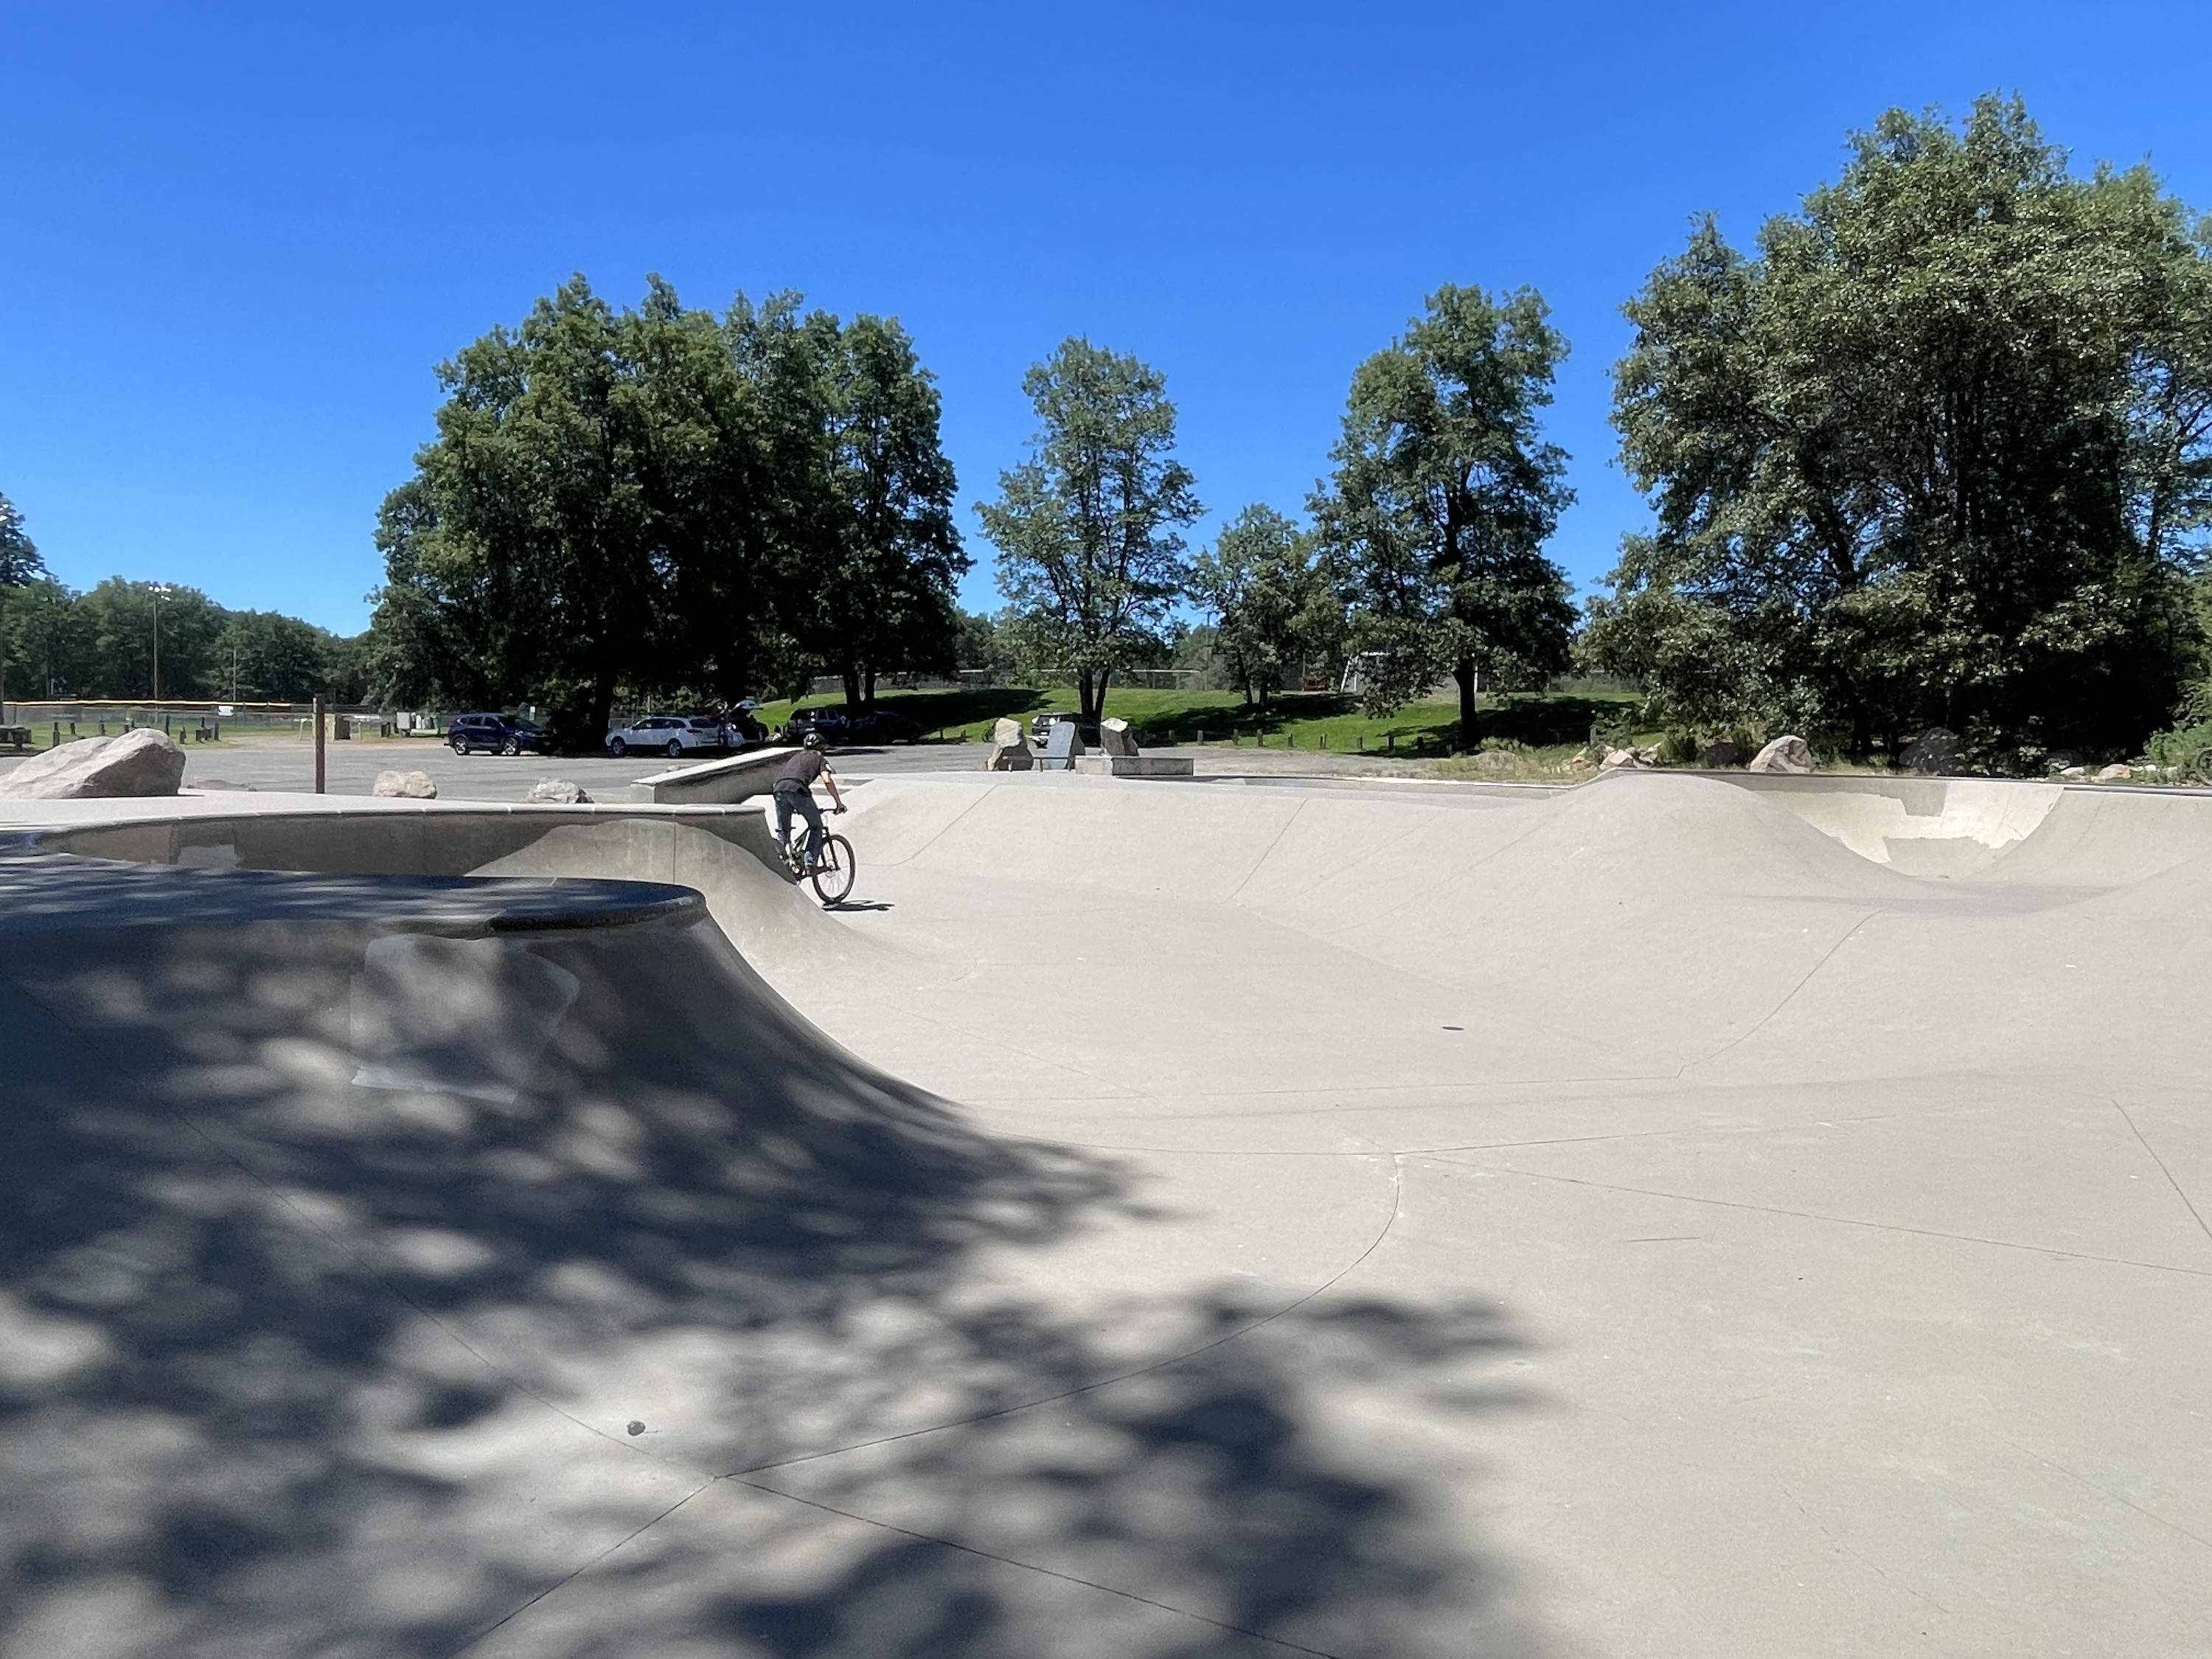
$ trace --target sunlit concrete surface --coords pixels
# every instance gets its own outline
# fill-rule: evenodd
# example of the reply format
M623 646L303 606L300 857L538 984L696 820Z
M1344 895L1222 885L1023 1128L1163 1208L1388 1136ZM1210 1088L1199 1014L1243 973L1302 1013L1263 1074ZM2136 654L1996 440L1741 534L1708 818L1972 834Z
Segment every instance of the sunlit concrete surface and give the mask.
M6 805L22 835L0 857L0 1655L917 1656L2199 1655L2212 1650L2212 794L2029 785L1623 776L1562 793L1354 782L1172 783L1018 775L877 776L852 791L855 902L825 915L770 866L757 809L532 809L212 794L163 802Z

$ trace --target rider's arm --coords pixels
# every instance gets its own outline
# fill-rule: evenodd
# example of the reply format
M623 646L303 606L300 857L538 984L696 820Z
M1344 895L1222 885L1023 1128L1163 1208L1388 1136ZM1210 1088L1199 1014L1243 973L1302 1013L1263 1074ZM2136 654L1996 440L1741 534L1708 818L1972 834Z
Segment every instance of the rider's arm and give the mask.
M825 764L822 775L822 781L830 795L836 810L842 811L845 810L834 771Z

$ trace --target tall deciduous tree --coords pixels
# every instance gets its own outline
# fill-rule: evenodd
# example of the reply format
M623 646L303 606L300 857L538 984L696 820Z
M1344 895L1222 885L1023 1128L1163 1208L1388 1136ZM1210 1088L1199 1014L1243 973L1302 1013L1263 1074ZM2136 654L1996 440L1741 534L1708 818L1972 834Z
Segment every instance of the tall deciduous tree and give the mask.
M1213 647L1225 661L1250 703L1266 708L1287 669L1340 648L1346 611L1315 538L1285 515L1265 505L1247 506L1223 531L1213 546L1192 562L1190 594L1216 617Z
M1574 616L1565 575L1540 550L1572 495L1565 484L1565 453L1541 438L1539 419L1567 346L1530 289L1494 297L1478 288L1443 287L1401 337L1356 370L1328 486L1312 503L1320 536L1351 574L1357 596L1350 648L1359 654L1370 706L1392 709L1449 672L1459 687L1462 743L1474 746L1478 678L1500 686L1539 684L1567 665Z
M878 675L904 668L952 669L956 653L955 585L969 567L951 514L956 475L940 445L938 389L897 322L864 314L847 325L823 311L799 316L797 295L783 294L755 310L741 296L724 324L737 362L758 395L774 484L769 535L777 554L772 611L801 667L826 667L842 679L849 709L872 708Z
M211 684L217 640L227 614L200 590L173 584L157 596L153 584L111 576L76 601L88 639L91 673L80 695L108 698L140 698L153 695L155 635L158 611L161 690L168 697L198 697Z
M1176 410L1166 397L1164 376L1136 360L1072 337L1024 378L1038 420L1028 460L1000 475L1000 498L978 509L986 535L999 550L997 578L1030 655L1048 657L1074 672L1083 715L1097 719L1115 671L1162 648L1161 633L1184 580L1181 530L1200 514L1190 472L1174 459Z
M684 678L694 665L669 644L688 635L673 600L678 569L710 535L724 503L731 438L726 421L740 400L729 358L710 314L685 311L656 278L641 310L617 313L577 276L538 304L518 330L495 329L440 368L447 398L437 414L439 437L416 454L417 479L386 501L381 529L390 577L413 584L414 594L385 598L395 629L404 622L471 657L474 676L511 696L527 691L572 707L592 732L605 730L618 685L653 688Z
M1738 253L1708 220L1626 308L1638 334L1616 374L1615 416L1627 469L1656 509L1654 532L1626 541L1611 598L1594 608L1589 645L1599 664L1643 679L1661 714L1688 722L1744 720L1825 730L1859 750L1940 723L1993 755L2051 745L2131 749L2173 702L2197 645L2179 573L2202 547L2212 494L2212 269L2200 229L2144 169L2076 179L2018 104L1983 99L1960 128L1894 111L1856 138L1844 176L1763 228L1757 257Z

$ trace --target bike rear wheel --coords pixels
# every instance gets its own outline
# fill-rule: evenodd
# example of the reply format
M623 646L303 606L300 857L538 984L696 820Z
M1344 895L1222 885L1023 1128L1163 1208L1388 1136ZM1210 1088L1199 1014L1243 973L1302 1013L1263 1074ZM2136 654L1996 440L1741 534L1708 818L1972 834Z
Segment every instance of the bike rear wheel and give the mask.
M842 835L826 834L822 838L816 865L809 878L817 895L825 908L833 907L842 902L851 892L857 869L851 844Z

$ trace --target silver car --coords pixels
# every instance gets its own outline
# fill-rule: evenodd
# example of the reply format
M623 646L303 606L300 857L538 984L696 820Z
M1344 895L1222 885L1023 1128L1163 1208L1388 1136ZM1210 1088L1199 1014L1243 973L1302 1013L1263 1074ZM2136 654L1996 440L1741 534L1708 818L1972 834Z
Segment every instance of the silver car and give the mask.
M672 758L681 758L686 752L727 747L726 733L720 720L706 716L652 715L607 736L606 749L617 759L634 750L664 753Z

